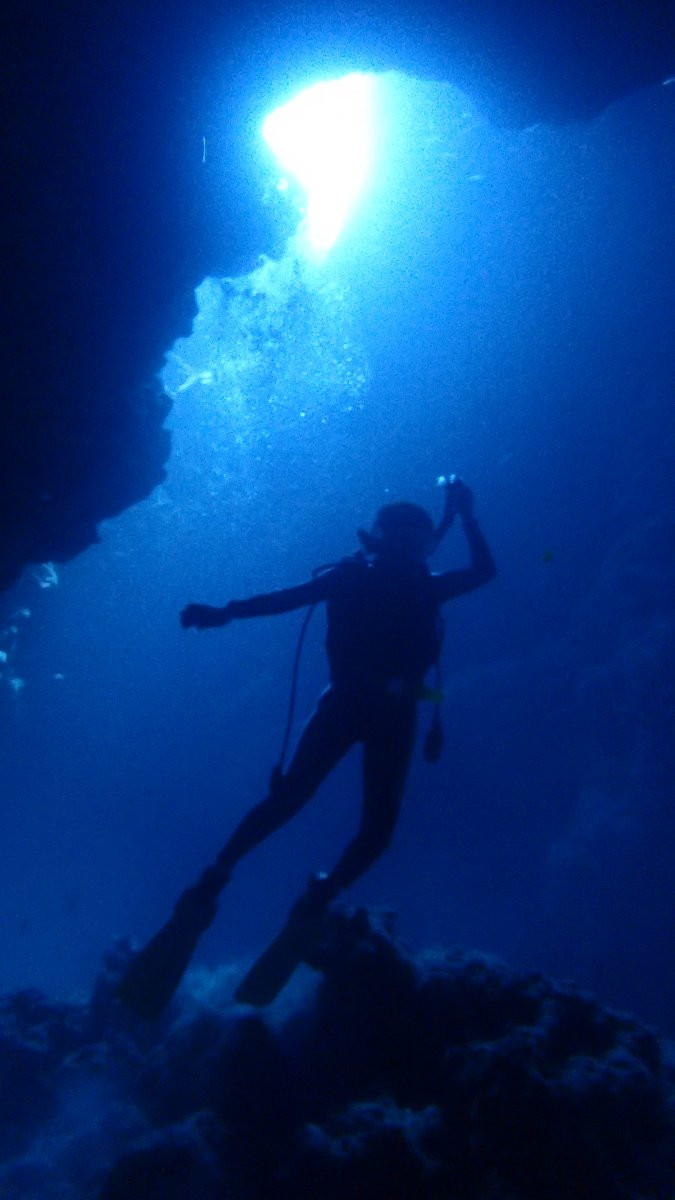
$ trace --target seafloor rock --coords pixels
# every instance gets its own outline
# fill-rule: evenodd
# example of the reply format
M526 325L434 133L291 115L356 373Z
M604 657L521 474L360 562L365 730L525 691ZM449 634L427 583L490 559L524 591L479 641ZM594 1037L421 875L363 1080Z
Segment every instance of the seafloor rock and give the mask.
M157 1026L139 1024L114 998L115 983L128 953L121 944L110 958L89 1005L55 1005L33 992L6 997L1 1010L4 1138L0 1171L0 1196L20 1200L116 1200L235 1196L243 1200L358 1197L421 1200L571 1200L668 1200L675 1185L674 1073L656 1034L630 1016L604 1009L590 996L536 974L515 974L500 962L460 950L411 956L393 937L391 915L337 908L314 959L323 974L318 987L306 981L262 1015L215 999L201 983L198 1001L187 986Z

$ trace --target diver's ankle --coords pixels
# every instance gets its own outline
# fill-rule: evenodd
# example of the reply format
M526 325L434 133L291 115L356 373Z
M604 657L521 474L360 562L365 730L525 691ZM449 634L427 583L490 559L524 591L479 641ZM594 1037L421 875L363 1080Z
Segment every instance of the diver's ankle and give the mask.
M306 893L307 897L318 904L328 905L336 898L339 892L339 888L334 883L330 876L325 872L319 872L311 875L307 886Z

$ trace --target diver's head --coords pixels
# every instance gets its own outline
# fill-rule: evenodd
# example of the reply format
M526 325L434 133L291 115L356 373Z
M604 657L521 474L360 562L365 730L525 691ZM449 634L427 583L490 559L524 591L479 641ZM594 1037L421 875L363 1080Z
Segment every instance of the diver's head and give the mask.
M416 504L408 502L400 502L384 506L378 513L373 527L370 532L359 530L359 537L367 552L394 557L406 562L423 563L435 549L437 540L435 528L432 519L426 510Z

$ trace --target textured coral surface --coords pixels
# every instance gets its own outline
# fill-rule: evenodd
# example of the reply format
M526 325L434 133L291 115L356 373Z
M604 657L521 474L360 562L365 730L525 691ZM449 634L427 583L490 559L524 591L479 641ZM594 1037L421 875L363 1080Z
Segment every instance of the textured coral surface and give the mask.
M657 1035L632 1017L605 1009L591 996L538 974L515 974L504 963L460 949L412 956L394 939L392 914L337 907L313 959L319 974L308 969L265 1014L232 1004L228 997L237 972L194 977L156 1027L139 1024L114 999L115 981L130 951L121 945L111 954L89 1004L57 1006L33 991L5 997L2 1004L2 1157L0 1195L15 1200L105 1200L211 1198L385 1197L389 1200L468 1197L538 1200L662 1198L672 1195L675 1134L672 1117L673 1077Z

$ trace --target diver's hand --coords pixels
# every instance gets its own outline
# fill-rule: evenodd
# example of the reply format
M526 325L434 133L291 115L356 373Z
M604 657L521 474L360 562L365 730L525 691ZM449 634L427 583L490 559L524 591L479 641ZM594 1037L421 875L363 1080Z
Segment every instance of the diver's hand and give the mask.
M446 492L446 508L456 513L463 520L472 519L474 514L474 495L470 488L457 475L451 475L445 484Z
M180 624L185 629L193 627L201 630L209 628L224 626L232 620L228 605L221 607L194 603L190 603L180 613Z

